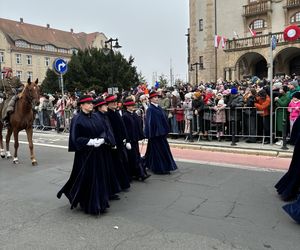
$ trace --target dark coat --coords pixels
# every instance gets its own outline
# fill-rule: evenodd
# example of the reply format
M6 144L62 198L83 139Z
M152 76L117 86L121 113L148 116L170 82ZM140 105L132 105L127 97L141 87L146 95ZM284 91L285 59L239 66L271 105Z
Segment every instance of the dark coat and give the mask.
M105 211L105 209L109 207L108 198L109 200L109 192L107 182L107 155L103 149L103 145L97 148L91 146L87 146L88 141L91 139L98 138L105 133L105 129L103 125L98 123L95 114L86 114L81 112L72 119L70 128L69 147L69 151L75 151L73 167L69 180L58 193L56 197L60 198L64 193L69 200L72 208L76 208L78 204L87 213L96 215Z
M169 126L165 115L163 110L159 106L157 107L151 103L148 108L146 113L145 128L145 135L148 140L147 148L146 153L144 159L144 163L147 168L151 169L152 172L158 174L167 174L171 171L177 169L177 166L175 162L171 153L169 145L167 139L167 135L169 132Z

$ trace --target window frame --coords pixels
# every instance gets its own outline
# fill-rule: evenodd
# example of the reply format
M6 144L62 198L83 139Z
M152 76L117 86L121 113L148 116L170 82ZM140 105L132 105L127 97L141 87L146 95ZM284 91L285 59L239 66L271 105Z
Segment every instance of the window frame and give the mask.
M26 55L26 59L27 65L32 65L32 55Z
M18 77L21 81L22 79L22 71L16 71L16 77Z
M21 65L22 63L22 54L18 53L16 55L16 64Z

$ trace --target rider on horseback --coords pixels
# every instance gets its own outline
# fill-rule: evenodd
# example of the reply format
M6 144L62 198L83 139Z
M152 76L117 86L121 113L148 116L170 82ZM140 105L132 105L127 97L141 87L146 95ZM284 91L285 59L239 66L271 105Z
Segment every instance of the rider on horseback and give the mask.
M19 79L20 78L14 77L10 77L5 79L4 79L0 85L0 94L2 91L2 95L4 102L4 103L2 111L2 119L5 124L8 124L10 114L13 113L15 104L18 99L18 94L22 91L23 87L23 85Z

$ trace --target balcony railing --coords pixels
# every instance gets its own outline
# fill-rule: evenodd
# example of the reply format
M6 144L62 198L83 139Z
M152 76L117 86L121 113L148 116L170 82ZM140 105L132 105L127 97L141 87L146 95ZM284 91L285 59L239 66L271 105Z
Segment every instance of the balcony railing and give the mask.
M287 0L287 5L286 6L288 9L296 7L299 7L300 5L300 0Z
M270 34L266 34L268 35L263 35L255 37L251 37L238 39L228 40L226 43L225 51L228 52L233 51L244 50L249 49L266 47L270 46ZM275 35L277 39L277 46L283 45L289 43L284 40L284 33L282 32L277 32L279 33L274 33L271 35ZM294 42L298 43L300 42L300 38Z
M260 14L267 13L271 8L269 2L270 1L260 1L262 2L252 3L248 5L243 6L244 8L244 16L250 16Z

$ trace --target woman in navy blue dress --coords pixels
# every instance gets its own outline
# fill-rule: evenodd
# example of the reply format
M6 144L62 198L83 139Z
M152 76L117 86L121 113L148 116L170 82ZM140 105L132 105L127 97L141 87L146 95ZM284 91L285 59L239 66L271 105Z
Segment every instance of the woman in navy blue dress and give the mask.
M71 121L69 141L69 151L75 152L73 167L71 174L68 181L58 193L56 197L61 198L63 193L68 198L71 205L71 209L75 208L79 205L85 213L96 215L104 213L109 206L109 191L106 178L107 176L106 156L103 147L105 139L100 137L105 131L105 127L101 124L96 123L98 120L93 112L93 98L87 95L84 95L77 101L80 106L80 111Z
M177 166L174 160L167 140L167 136L169 132L169 127L167 118L165 113L163 109L158 106L158 93L154 91L149 93L149 97L150 105L146 112L145 126L144 130L145 136L148 140L147 149L145 154L144 161L146 168L150 169L153 173L158 174L170 174L170 171L176 170Z

